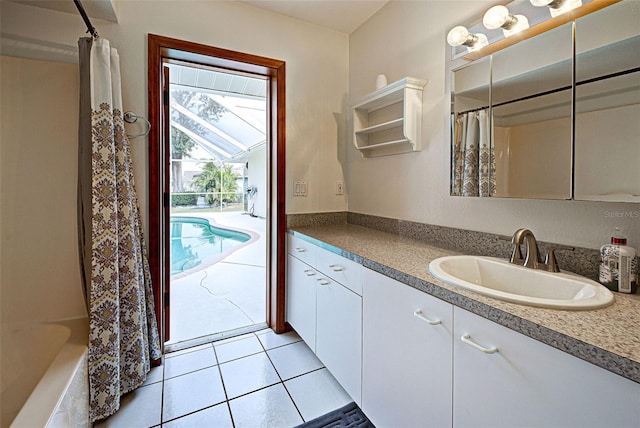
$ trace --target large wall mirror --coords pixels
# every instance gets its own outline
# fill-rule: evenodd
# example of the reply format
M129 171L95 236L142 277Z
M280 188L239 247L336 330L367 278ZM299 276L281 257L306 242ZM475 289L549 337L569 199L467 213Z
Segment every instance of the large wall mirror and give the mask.
M640 202L640 24L640 2L627 0L609 6L473 61L467 61L451 71L452 119L451 194L455 196L478 196Z
M575 178L574 198L578 200L630 201L640 202L640 2L627 0L576 20Z

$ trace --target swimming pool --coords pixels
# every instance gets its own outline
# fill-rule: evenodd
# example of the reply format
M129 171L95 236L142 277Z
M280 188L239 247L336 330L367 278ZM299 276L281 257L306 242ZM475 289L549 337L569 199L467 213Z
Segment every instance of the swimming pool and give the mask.
M234 247L251 239L249 234L238 231L212 226L207 219L196 217L172 217L170 219L170 229L171 243L170 253L171 275L175 275L194 268L199 265L204 264Z

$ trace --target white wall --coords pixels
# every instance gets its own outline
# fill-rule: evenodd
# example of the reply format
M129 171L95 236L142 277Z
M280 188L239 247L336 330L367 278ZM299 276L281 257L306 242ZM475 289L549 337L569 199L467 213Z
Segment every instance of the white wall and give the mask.
M287 213L299 213L326 211L342 211L346 209L346 197L335 195L335 181L343 180L344 138L338 143L339 132L346 136L343 126L348 85L348 35L265 11L233 1L118 1L117 6L119 20L117 24L96 19L91 20L101 36L110 40L121 56L124 108L145 115L147 108L147 34L150 33L286 61L287 157ZM80 15L64 13L2 1L1 25L3 34L73 46L86 30ZM142 213L146 213L147 192L145 188L147 169L147 146L143 138L133 141L135 171ZM309 196L302 198L292 198L293 180L306 180L309 184Z
M395 1L389 3L350 36L349 65L350 100L356 100L374 89L377 74L385 74L390 83L407 75L429 80L423 95L423 151L415 153L364 159L349 143L347 182L349 211L508 235L520 227L528 227L542 240L595 248L609 241L614 226L621 226L629 239L629 245L640 248L640 204L488 198L449 197L450 152L449 147L449 111L450 95L446 71L449 52L446 42L446 34L451 27L476 21L495 1Z
M1 231L0 243L2 250L0 261L2 268L0 284L2 323L64 319L86 315L79 264L76 213L78 93L79 78L77 66L65 64L6 57L0 57L1 113L0 117L1 165L0 171Z

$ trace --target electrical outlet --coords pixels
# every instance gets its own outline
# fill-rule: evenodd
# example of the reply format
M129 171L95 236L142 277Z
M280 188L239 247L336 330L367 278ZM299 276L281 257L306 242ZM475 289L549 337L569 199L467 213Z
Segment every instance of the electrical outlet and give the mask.
M336 184L336 195L344 195L344 183L341 181L337 181Z

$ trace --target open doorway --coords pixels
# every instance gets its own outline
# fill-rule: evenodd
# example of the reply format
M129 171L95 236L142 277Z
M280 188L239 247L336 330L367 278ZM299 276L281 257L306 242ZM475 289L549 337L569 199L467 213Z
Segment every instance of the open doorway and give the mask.
M161 335L167 352L269 325L277 334L286 330L284 318L285 294L285 233L286 229L284 172L285 165L284 62L149 34L149 117L152 127L149 137L149 258ZM178 292L193 290L192 296ZM207 308L205 301L217 301ZM234 277L242 284L234 285Z
M167 61L169 77L170 197L170 250L168 254L170 267L170 335L166 339L168 348L177 348L218 337L232 335L266 327L266 285L267 223L268 219L266 162L268 86L266 77L241 74L228 70Z

